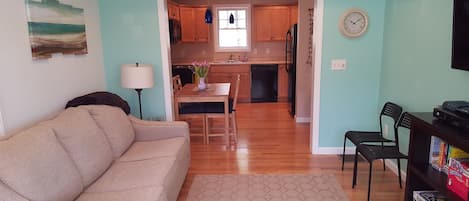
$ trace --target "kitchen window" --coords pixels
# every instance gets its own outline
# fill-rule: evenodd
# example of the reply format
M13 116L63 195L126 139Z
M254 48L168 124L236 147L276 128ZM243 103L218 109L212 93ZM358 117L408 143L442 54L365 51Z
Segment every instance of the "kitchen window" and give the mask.
M217 52L240 51L238 52L250 51L251 34L250 31L250 5L239 5L237 6L215 6L216 15L215 20L215 49ZM232 16L232 20L230 24L230 16Z

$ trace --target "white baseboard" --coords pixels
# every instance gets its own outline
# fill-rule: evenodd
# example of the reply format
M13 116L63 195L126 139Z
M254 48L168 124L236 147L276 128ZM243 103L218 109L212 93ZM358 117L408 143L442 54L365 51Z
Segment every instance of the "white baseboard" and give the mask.
M398 173L398 168L396 162L395 164L395 160L390 159L386 159L386 167L390 169L397 177ZM405 183L406 179L406 171L402 170L399 171L401 171L402 179L403 183ZM402 163L401 164L402 166Z
M308 117L295 117L296 124L297 123L310 123L311 119Z
M342 154L343 150L343 148L341 147L322 147L324 148L319 147L315 153L315 154L322 155L338 155ZM396 162L395 164L395 160L386 159L386 167L388 167L397 177L398 173L398 168ZM355 147L346 147L345 153L348 154L354 154L355 152ZM404 183L406 179L406 172L405 170L401 170L402 180Z
M319 147L315 153L313 154L324 155L339 155L343 153L343 147ZM354 154L355 152L355 147L346 147L345 152L347 154Z

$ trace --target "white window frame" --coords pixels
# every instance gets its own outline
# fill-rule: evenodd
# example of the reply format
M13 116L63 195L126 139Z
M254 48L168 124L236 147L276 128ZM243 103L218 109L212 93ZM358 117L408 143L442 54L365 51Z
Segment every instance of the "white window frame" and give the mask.
M213 19L214 27L214 38L215 52L250 52L251 50L251 19L252 21L251 14L251 5L247 4L225 4L221 5L214 5L214 21ZM219 47L219 36L218 15L218 11L221 10L225 10L227 9L233 9L238 10L245 9L246 11L246 21L247 43L247 47L228 47L230 48Z

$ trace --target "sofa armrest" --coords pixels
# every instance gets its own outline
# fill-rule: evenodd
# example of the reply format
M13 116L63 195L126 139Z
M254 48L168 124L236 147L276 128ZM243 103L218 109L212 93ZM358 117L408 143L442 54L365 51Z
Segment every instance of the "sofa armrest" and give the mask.
M189 127L187 123L183 121L147 121L139 119L129 114L129 118L134 128L136 136L135 137L135 141L151 141L155 140L166 139L176 137L184 137L189 139Z

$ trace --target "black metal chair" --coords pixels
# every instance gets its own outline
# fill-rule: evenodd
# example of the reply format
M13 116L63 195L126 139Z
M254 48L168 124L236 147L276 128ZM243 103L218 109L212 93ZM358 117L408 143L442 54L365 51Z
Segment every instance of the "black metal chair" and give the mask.
M356 146L363 143L380 143L382 144L388 142L393 142L393 140L388 139L384 138L382 134L383 130L382 125L382 120L383 116L387 116L393 119L394 123L393 127L395 127L400 116L402 112L402 107L394 103L390 102L386 102L381 111L379 120L380 126L380 131L347 131L345 134L344 139L342 159L342 171L344 170L345 156L346 140L348 139ZM383 160L383 168L385 171L385 163Z
M374 160L381 159L385 160L386 159L396 159L397 161L398 171L399 185L401 189L402 187L401 169L400 163L400 159L407 159L407 155L400 152L399 147L399 137L398 128L402 127L410 129L411 125L411 119L410 115L406 112L404 112L399 120L397 125L394 128L394 135L395 139L392 145L376 145L362 144L358 145L356 151L354 160L353 181L352 187L354 188L356 184L357 170L357 162L358 154L362 155L369 163L369 171L368 194L368 200L370 200L371 181L372 173L372 164Z

